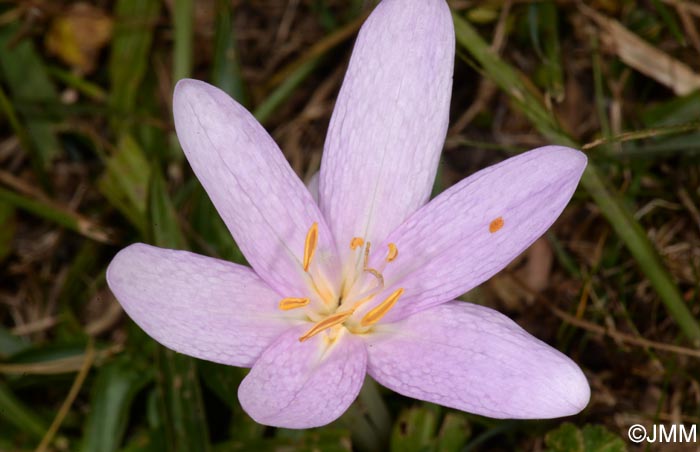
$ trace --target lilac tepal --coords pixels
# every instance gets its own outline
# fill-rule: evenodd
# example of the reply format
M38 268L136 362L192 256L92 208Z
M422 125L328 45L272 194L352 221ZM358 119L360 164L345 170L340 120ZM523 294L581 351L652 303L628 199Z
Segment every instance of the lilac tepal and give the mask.
M510 319L489 308L454 300L497 273L545 232L569 202L587 162L580 151L557 146L540 147L478 172L428 202L447 128L455 43L450 12L444 0L383 0L360 31L329 127L315 198L293 171L274 141L250 113L217 88L196 80L180 80L174 94L175 126L186 157L252 268L186 252L135 244L119 252L106 271L108 284L130 317L154 339L179 352L218 363L253 368L239 387L240 403L258 423L291 428L323 426L339 417L357 397L366 374L400 394L474 413L499 418L549 418L575 414L587 405L590 393L584 374L568 357L525 332Z

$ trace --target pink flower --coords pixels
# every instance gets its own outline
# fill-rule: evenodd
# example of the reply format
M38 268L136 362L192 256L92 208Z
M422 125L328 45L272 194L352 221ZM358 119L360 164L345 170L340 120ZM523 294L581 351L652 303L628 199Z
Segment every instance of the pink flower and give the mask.
M548 418L575 414L589 401L589 387L581 370L567 357L524 331L512 321L492 309L453 300L496 274L547 230L568 202L586 165L586 157L576 150L555 146L535 149L476 173L428 202L447 128L455 42L450 11L443 0L383 0L362 27L330 124L319 177L318 203L290 167L274 141L249 112L217 88L196 80L180 80L174 94L175 123L180 142L192 167L252 268L186 252L133 244L119 253L106 271L109 285L129 316L156 340L179 352L215 362L253 368L239 387L240 403L258 423L291 428L319 427L338 418L357 397L366 373L385 386L404 395L487 416L499 418Z

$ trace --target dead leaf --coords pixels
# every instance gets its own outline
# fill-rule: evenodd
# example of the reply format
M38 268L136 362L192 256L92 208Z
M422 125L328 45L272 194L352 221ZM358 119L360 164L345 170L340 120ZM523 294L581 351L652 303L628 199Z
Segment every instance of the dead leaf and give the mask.
M527 260L526 264L522 270L522 277L527 286L536 292L540 292L548 287L554 256L550 245L547 239L543 237L534 242L527 251Z
M112 35L113 21L104 11L86 3L77 3L70 6L65 13L55 17L52 22L46 38L45 44L48 51L83 74L91 73L96 68L99 52L109 41Z
M675 94L682 96L700 88L700 76L687 65L656 48L626 28L619 22L602 15L581 3L580 9L586 16L594 20L600 29L600 35L601 41L605 47L616 54L625 64L646 75L673 90Z

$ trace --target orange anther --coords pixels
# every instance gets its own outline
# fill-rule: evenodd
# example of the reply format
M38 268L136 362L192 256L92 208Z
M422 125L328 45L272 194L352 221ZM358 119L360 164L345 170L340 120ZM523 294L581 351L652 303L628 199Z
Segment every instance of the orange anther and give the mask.
M380 304L371 310L361 319L360 324L362 326L369 326L379 321L395 304L404 292L404 288L399 288L390 295Z
M354 250L364 245L364 240L360 237L353 237L350 244L350 248L353 250Z
M353 314L354 310L351 310L343 312L334 314L315 324L312 328L299 338L299 341L302 342L331 327L338 325L342 323Z
M316 250L318 242L318 223L314 222L307 233L305 243L304 249L303 268L306 273L309 268L312 259Z
M289 297L291 298L286 298L282 299L279 303L279 309L284 310L290 310L306 306L310 303L310 298L293 298Z
M397 258L398 254L398 250L397 246L393 243L389 243L388 246L389 250L388 254L386 258L386 262L391 262Z

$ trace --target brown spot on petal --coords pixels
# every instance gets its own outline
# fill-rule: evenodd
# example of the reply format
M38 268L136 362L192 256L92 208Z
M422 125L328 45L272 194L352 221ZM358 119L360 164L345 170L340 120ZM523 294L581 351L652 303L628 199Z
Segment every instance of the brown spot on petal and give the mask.
M504 221L502 217L499 217L495 219L489 224L489 231L490 233L494 233L500 230L504 225Z

